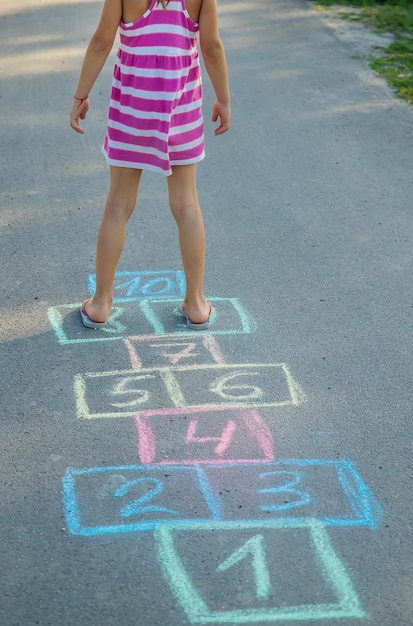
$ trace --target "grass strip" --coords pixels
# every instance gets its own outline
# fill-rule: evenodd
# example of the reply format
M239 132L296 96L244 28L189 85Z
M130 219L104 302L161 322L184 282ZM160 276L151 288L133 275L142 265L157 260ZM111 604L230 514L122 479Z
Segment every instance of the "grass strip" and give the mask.
M369 61L372 68L384 77L397 94L409 104L413 104L413 0L389 0L385 1L375 0L318 0L317 4L318 8L337 6L346 7L347 11L342 14L342 18L363 22L376 31L382 33L391 33L394 38L393 42L387 46L377 48L381 51L379 56L372 55ZM351 11L351 7L355 7L356 11Z

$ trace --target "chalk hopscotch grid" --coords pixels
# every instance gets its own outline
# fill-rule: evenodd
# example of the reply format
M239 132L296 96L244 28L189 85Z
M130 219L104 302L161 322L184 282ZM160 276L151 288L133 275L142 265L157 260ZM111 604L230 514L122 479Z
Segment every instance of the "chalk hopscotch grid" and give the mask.
M67 524L71 534L86 536L132 532L154 531L159 562L167 582L192 624L246 623L366 617L354 590L349 576L334 550L325 526L367 526L374 529L382 514L381 507L349 461L301 460L288 459L279 461L245 460L214 462L213 469L241 465L262 466L266 469L277 466L305 468L320 465L334 467L339 482L354 514L340 517L284 517L261 520L224 520L222 502L212 487L207 475L208 465L201 466L191 461L189 466L182 460L174 465L168 464L168 471L188 471L195 481L209 511L210 519L154 519L130 523L82 527L80 507L76 496L76 479L88 475L119 471L127 472L165 470L165 464L159 464L84 469L80 470L69 468L62 480ZM208 607L193 584L174 543L174 533L192 531L229 531L246 529L253 530L262 529L280 531L291 529L308 529L323 578L337 596L338 603L307 604L296 606L216 611ZM216 346L209 346L215 364L150 368L144 368L131 341L146 339L151 335L127 337L127 328L118 320L124 309L115 307L106 334L90 333L87 338L79 337L72 339L66 335L62 310L80 309L80 304L49 307L48 316L60 344L65 345L103 341L124 340L135 370L79 374L74 381L78 417L90 419L105 417L134 416L143 409L135 407L132 411L92 413L86 401L87 381L103 377L122 376L132 377L139 369L139 375L158 373L174 407L184 409L221 410L248 407L298 406L306 398L301 388L294 380L285 364L225 364ZM268 402L250 402L235 401L215 403L188 404L174 373L207 371L216 367L221 368L283 368L290 396L287 400ZM183 272L165 270L148 272L117 272L116 277L114 303L138 302L138 309L152 328L155 338L181 337L194 334L183 322L173 334L165 328L159 315L159 305L179 305L185 292L185 280ZM239 328L212 328L208 335L253 333L256 329L255 320L247 313L236 298L209 298L214 304L213 322L220 303L230 303L239 318ZM88 282L89 290L92 296L95 289L95 276L90 274Z

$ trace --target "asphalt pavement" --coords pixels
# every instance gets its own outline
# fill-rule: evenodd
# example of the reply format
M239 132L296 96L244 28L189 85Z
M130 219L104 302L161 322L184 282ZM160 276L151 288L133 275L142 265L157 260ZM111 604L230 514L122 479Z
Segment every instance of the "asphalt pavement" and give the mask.
M116 279L114 308L106 330L91 331L80 325L79 304L94 288L95 239L108 184L107 166L101 154L114 52L96 83L82 138L69 129L68 112L84 49L97 23L101 2L88 0L2 0L0 11L0 199L1 511L0 626L173 626L203 624L292 624L406 626L413 624L412 512L412 360L413 113L368 66L359 44L370 40L366 30L328 19L303 0L219 1L221 32L227 53L233 102L233 126L227 135L215 139L210 116L212 93L205 74L206 159L199 167L199 191L208 237L205 291L215 308L210 332L188 332L178 310L184 288L176 228L167 206L166 182L161 175L145 174Z

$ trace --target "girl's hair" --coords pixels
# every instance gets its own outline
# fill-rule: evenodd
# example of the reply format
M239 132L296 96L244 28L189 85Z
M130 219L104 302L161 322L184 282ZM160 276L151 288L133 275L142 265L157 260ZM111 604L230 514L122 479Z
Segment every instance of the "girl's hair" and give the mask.
M158 5L160 3L161 3L164 9L165 9L167 5L168 5L170 0L157 0Z

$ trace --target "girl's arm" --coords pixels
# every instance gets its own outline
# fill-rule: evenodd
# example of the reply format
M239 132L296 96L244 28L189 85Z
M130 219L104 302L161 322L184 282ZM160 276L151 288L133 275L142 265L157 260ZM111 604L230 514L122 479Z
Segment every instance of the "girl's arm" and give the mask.
M90 41L86 51L75 92L73 101L70 112L70 125L72 129L82 134L85 132L79 123L79 119L85 119L89 106L88 96L97 78L101 71L112 48L116 33L121 19L122 11L122 0L105 0L100 19L97 28Z
M200 46L206 69L216 96L216 100L213 106L212 117L214 123L219 117L220 123L215 131L215 135L219 135L229 130L231 117L230 102L230 94L226 58L224 48L219 34L218 25L218 17L217 0L203 0L199 20Z

